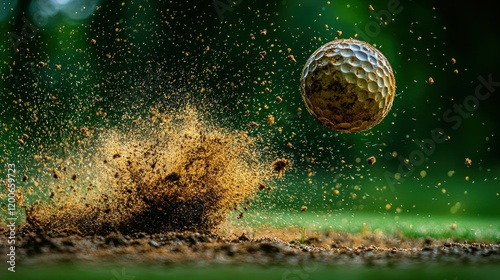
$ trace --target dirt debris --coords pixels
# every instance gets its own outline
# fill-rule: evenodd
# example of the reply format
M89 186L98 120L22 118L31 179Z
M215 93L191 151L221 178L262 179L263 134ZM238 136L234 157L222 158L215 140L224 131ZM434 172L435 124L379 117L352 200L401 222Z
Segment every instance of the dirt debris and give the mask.
M469 243L464 241L444 240L437 240L430 238L416 238L412 239L375 235L364 235L332 232L320 234L316 232L301 242L298 233L290 230L276 229L268 231L261 229L261 234L249 232L225 237L218 235L184 231L153 233L139 232L128 234L112 232L102 236L83 236L77 232L71 231L43 234L20 232L16 240L17 248L21 263L41 264L55 262L101 262L108 261L127 264L132 262L135 264L160 263L173 265L177 264L200 263L208 264L213 263L239 264L282 265L312 261L319 264L334 265L348 264L378 266L408 265L431 262L436 263L465 263L469 264L496 263L500 262L500 244L482 243ZM8 241L5 233L0 235L2 245ZM0 248L2 254L7 253L8 247L4 246Z
M215 230L231 211L239 209L239 205L259 191L259 186L271 177L274 171L283 173L286 166L272 169L270 161L266 161L255 145L255 141L243 131L232 131L211 125L204 121L200 113L193 109L188 109L179 114L168 114L177 118L165 119L161 126L154 124L136 124L131 132L108 131L99 139L98 152L94 156L92 174L94 183L90 183L76 170L51 168L52 176L59 182L48 192L51 201L38 201L26 208L26 230L39 233L64 231L68 229L87 235L106 235L115 231L127 234L138 232L155 233L165 231L194 231L205 233Z
M274 170L278 177L283 177L286 170L290 165L290 161L287 159L286 159L280 158L282 159L277 159L273 161L272 165Z

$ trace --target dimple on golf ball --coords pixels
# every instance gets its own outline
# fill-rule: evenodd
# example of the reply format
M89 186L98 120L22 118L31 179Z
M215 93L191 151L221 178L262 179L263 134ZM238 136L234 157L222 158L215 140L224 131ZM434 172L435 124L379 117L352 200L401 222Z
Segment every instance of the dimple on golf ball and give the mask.
M300 82L300 91L307 109L317 122L331 129L342 132L358 132L370 129L382 121L391 109L394 99L396 86L393 71L386 57L377 49L368 43L353 39L338 39L323 45L310 56L302 71Z

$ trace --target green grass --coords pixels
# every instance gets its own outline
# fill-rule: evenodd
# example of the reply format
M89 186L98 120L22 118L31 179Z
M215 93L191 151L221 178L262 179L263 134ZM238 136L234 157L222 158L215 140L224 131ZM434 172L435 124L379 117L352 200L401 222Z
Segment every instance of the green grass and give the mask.
M385 280L398 279L492 279L490 275L500 275L500 265L491 263L483 264L456 263L452 264L427 262L402 265L335 264L325 265L310 264L306 266L298 265L278 265L270 266L209 264L178 265L152 264L139 266L132 264L125 266L107 263L80 264L76 263L42 264L31 265L28 260L23 260L24 256L20 256L14 273L8 272L6 262L0 270L0 279L40 279L44 280L61 279L85 280L92 279L122 280L159 279L236 279L240 280L269 279L303 280L308 279L381 279ZM470 242L500 242L500 221L494 217L476 217L452 215L443 216L431 215L421 215L356 212L327 213L278 211L263 211L251 210L241 219L232 218L236 222L246 226L250 226L257 231L261 227L292 228L296 231L302 242L308 237L307 232L314 230L321 232L333 231L341 233L371 233L380 231L388 235L395 235L407 237L422 238L428 237L440 239L466 240ZM456 229L452 229L452 224L456 224Z
M63 279L82 280L95 279L118 280L163 279L212 279L216 280L227 279L250 280L261 279L290 280L295 279L380 279L385 280L398 279L461 279L490 279L494 275L498 275L500 269L498 265L468 265L464 264L450 265L441 265L423 264L405 267L345 266L320 266L316 265L302 266L298 265L265 267L261 266L237 265L228 266L223 265L199 266L165 266L159 265L138 267L134 266L92 265L76 265L66 264L64 265L45 265L29 266L19 265L15 273L6 272L4 268L0 273L0 279L39 279L44 280Z
M494 216L478 217L451 215L442 216L432 215L388 214L384 213L350 212L328 213L271 211L258 211L254 210L246 214L244 220L238 220L242 224L256 228L268 226L281 228L296 227L298 233L302 234L302 228L323 232L328 231L343 233L360 233L381 232L387 235L396 235L411 238L426 238L464 240L482 242L500 242L500 220Z

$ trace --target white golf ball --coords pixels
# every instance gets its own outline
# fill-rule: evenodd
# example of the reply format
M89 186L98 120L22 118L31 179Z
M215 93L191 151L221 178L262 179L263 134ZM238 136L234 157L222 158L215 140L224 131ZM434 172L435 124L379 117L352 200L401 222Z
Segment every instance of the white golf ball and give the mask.
M386 57L376 48L365 42L352 39L339 39L328 43L322 46L311 55L303 69L300 81L300 90L307 109L317 122L331 129L342 132L360 132L371 128L381 122L391 109L394 99L396 86L393 71Z

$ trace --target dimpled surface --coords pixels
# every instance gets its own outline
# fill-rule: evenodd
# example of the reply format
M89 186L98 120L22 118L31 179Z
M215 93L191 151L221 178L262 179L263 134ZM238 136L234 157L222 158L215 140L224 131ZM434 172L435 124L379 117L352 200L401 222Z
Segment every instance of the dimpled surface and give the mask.
M311 55L303 69L300 81L300 90L307 109L317 122L331 129L342 132L360 132L371 128L381 122L391 109L396 89L394 74L388 61L381 52L366 42L352 39L340 39L328 43L322 46Z

